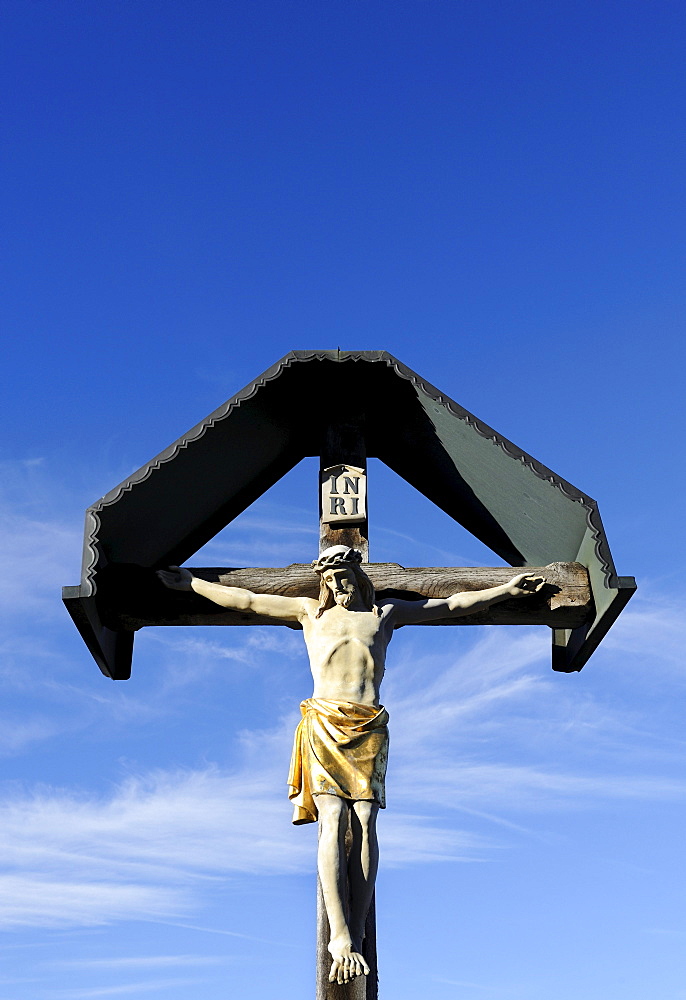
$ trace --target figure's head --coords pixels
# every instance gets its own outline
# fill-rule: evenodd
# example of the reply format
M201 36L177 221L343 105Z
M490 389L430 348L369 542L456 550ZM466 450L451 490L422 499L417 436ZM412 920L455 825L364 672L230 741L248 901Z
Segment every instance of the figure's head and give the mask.
M320 576L320 591L317 617L335 604L347 608L354 604L358 595L365 608L378 612L374 604L374 588L371 581L361 568L362 555L358 550L342 545L328 547L322 552L319 558L312 563L313 568Z

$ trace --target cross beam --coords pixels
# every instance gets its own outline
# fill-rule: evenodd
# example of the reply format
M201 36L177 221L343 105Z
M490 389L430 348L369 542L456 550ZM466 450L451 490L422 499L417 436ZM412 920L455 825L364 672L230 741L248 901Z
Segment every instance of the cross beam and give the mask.
M540 593L521 600L504 601L478 613L432 621L431 625L472 625L495 624L547 625L552 628L573 629L593 620L594 610L587 570L578 563L553 563L543 567L435 567L405 568L395 563L365 563L364 568L376 588L377 598L392 597L408 600L447 597L457 592L480 590L504 584L520 571L544 577L547 583ZM193 593L171 592L162 586L150 570L130 565L114 564L103 571L98 597L104 624L113 629L135 630L145 626L174 625L212 625L285 624L298 629L298 624L225 609ZM190 568L194 576L227 586L244 588L257 593L318 598L319 581L309 564L292 564L282 568Z

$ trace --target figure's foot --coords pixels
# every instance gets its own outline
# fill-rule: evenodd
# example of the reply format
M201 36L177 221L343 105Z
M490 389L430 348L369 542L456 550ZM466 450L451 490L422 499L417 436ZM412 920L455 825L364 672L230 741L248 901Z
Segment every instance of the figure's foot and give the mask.
M328 949L333 959L329 976L329 982L336 982L341 985L347 983L360 976L369 974L370 969L361 952L349 936L345 935L338 938L332 938L329 944Z

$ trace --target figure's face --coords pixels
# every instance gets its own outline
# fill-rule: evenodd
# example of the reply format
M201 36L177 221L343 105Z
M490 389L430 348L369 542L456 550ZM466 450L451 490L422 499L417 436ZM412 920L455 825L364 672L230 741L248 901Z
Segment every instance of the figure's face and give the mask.
M332 569L326 570L323 574L323 578L333 595L337 605L348 608L354 601L357 589L357 586L353 570L348 567L343 567L336 569Z

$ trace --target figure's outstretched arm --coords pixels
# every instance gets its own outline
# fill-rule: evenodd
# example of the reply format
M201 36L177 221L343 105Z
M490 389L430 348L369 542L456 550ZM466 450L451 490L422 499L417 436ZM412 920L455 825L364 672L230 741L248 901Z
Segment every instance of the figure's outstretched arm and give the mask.
M194 577L190 570L171 566L169 570L158 570L156 575L165 586L171 589L186 591L191 590L223 607L239 611L249 611L261 615L286 620L299 620L306 612L305 604L306 598L292 598L276 595L255 594L246 589L225 586Z
M405 601L392 599L382 603L392 605L392 618L395 624L409 624L449 617L457 617L475 613L503 600L528 596L541 590L545 583L544 578L526 574L519 574L510 580L507 584L478 591L467 591L458 593L444 599L429 599L421 601Z

